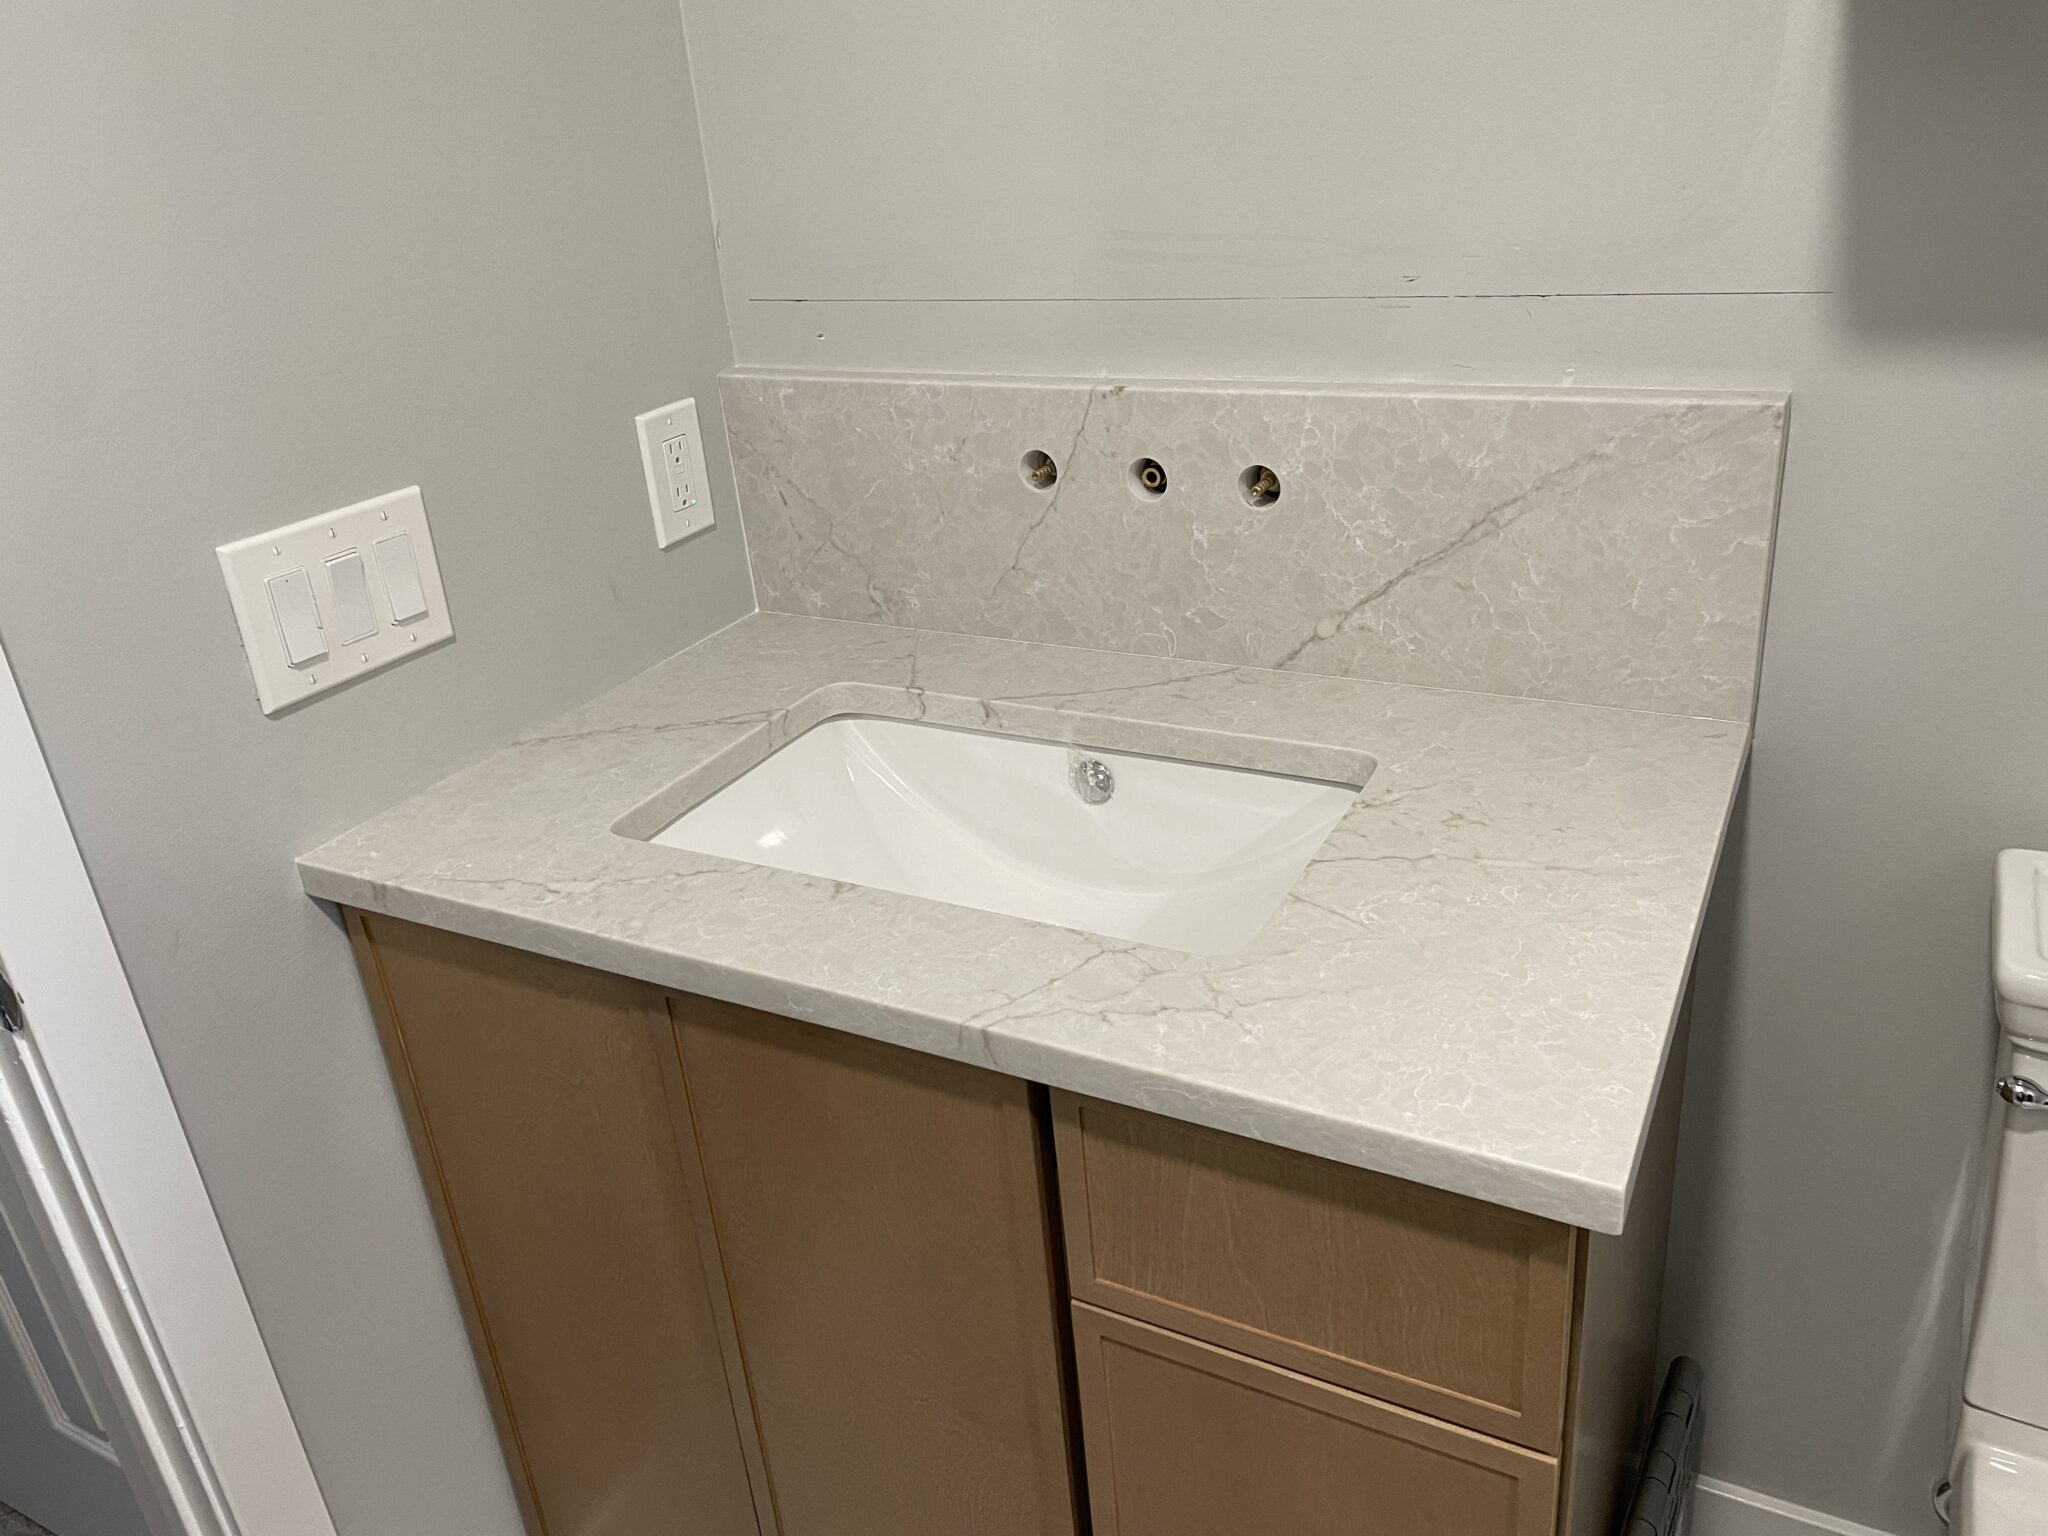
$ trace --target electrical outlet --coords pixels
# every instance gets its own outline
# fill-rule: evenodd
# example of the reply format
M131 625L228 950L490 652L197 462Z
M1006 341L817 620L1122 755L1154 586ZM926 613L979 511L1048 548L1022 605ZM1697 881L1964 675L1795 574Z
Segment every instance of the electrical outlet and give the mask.
M666 549L715 525L715 516L706 476L701 431L694 399L686 399L635 418L658 547Z

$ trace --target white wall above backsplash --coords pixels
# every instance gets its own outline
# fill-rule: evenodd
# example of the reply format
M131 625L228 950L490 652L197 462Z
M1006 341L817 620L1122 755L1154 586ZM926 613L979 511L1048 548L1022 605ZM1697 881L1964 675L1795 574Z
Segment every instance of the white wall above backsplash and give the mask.
M761 607L768 610L1731 719L1751 714L1786 414L1781 396L1464 391L765 374L738 370L723 377L727 421ZM1238 479L1253 464L1276 471L1282 490L1272 506L1249 506ZM1131 488L1131 464L1148 455L1166 467L1167 493L1149 500ZM1034 489L1019 464L1034 449L1057 461L1057 484Z
M1789 241L1827 175L1806 151L1827 101L1825 77L1801 68L1820 18L1782 0L1660 7L1654 21L1627 0L1581 0L1572 6L1087 3L963 8L952 0L897 0L887 8L823 9L799 0L690 0L687 9L719 209L723 269L744 335L809 318L786 301L925 298L1038 300L1053 296L1406 295L1822 287L1827 277L1819 241Z

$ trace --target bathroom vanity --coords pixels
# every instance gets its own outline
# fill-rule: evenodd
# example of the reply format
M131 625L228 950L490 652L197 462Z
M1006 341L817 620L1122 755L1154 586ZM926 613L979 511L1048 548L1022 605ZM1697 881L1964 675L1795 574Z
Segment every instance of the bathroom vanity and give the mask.
M1441 1531L1476 1536L1605 1531L1652 1384L1673 1114L1654 1130L1628 1231L1619 1239L911 1050L357 911L349 920L515 1481L535 1532L1062 1534L1090 1528L1107 1536L1240 1536L1247 1531Z
M1233 393L733 379L726 404L765 608L300 860L306 890L344 910L512 1472L535 1533L715 1536L1243 1536L1246 1532L1605 1536L1624 1494L1651 1393L1694 942L1745 760L1784 403L1748 398ZM1176 488L1142 507L1121 468L1148 449ZM1361 478L1408 520L1379 543L1356 511ZM1202 485L1238 497L1237 459L1255 459L1263 501L1203 502ZM1143 580L1105 584L1103 547L1142 552ZM1060 447L1059 479L1017 470L1020 444ZM1199 621L1158 644L1165 614Z

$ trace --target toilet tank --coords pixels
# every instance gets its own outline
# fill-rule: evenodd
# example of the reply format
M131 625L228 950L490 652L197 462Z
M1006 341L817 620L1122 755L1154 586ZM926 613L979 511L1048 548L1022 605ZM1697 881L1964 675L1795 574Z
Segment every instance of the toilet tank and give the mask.
M1987 1412L2048 1430L2048 1108L2007 1104L1997 1118L1990 1160L1991 1202L1978 1301L1964 1383L1964 1399ZM2024 1079L2048 1089L2048 854L2010 849L1999 856L1994 903L1994 967L2002 1036L1995 1075Z
M1965 1400L1986 1411L2048 1430L2048 1109L2006 1108L1993 1151L1995 1181L1979 1299L1964 1386ZM1999 1070L2048 1086L2048 1052L2027 1049L2012 1043Z

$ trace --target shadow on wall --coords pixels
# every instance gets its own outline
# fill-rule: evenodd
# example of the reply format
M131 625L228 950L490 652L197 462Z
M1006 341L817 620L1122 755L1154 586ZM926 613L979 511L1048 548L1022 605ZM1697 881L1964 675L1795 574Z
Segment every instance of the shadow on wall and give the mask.
M2048 6L2037 0L1854 0L1847 8L1847 93L1841 186L1844 199L1838 286L1858 326L1875 335L2033 339L2048 333L2048 93Z

